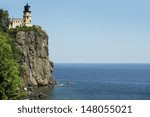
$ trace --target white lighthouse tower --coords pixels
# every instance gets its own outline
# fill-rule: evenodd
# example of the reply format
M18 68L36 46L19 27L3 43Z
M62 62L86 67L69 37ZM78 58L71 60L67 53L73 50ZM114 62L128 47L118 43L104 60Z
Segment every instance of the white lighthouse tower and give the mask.
M27 26L28 27L32 26L32 19L31 15L30 6L29 7L28 2L25 7L24 5L23 18L23 26Z

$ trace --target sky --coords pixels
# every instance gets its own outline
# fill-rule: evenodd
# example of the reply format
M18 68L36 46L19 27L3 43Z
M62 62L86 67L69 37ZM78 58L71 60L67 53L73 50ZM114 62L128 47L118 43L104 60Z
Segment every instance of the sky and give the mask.
M10 17L18 18L22 18L23 12L23 6L28 2L31 7L32 15L32 22L33 24L42 26L44 30L48 33L49 37L49 53L50 59L56 63L150 63L150 4L150 0L0 0L0 7L9 11Z

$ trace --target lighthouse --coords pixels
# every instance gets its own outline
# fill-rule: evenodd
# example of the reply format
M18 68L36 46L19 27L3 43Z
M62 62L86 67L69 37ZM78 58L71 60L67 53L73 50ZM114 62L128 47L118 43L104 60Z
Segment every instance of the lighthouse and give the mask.
M28 27L32 26L32 19L31 15L30 6L29 7L28 3L24 6L23 17L23 26L27 26Z

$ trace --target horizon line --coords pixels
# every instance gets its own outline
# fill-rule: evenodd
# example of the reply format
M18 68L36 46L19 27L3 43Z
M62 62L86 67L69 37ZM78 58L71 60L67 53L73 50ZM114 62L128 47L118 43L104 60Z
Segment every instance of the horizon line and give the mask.
M150 63L143 63L145 62L141 63L143 62L139 63L130 62L126 63L120 62L121 63L113 62L115 63L111 62L102 62L104 63L100 62L52 62L55 64L150 64Z

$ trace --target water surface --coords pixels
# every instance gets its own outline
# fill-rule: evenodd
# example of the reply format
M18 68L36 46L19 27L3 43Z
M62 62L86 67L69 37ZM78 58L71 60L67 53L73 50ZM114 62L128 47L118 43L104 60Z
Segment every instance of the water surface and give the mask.
M48 94L48 99L59 100L59 99L64 100L115 100L145 100L150 99L150 64L55 64L54 75L58 83L58 86L54 87Z

